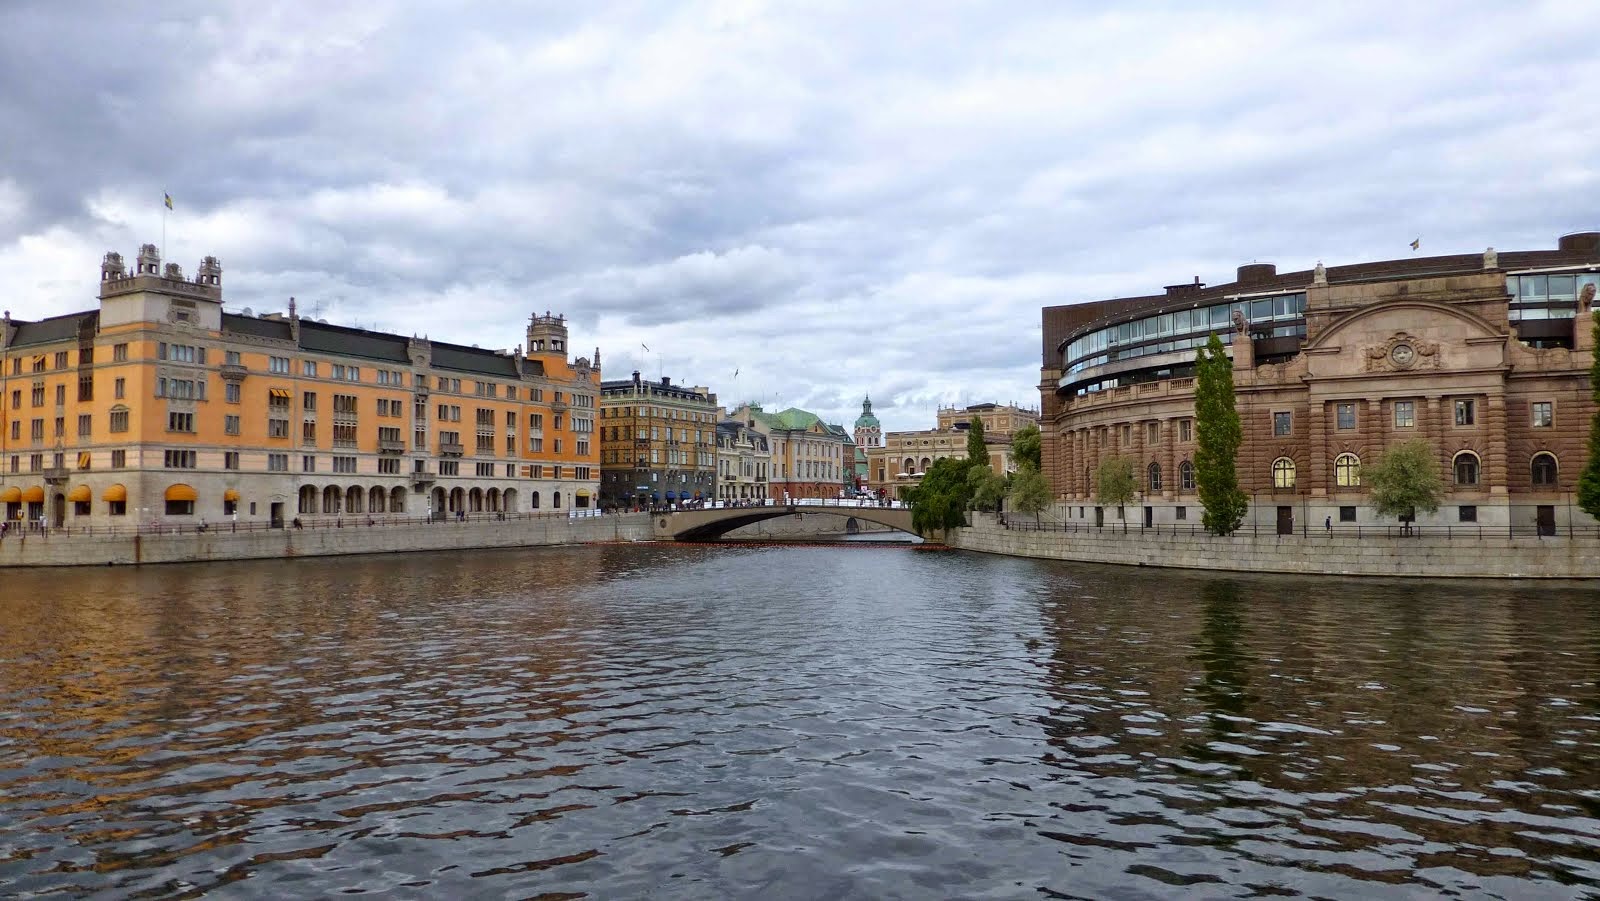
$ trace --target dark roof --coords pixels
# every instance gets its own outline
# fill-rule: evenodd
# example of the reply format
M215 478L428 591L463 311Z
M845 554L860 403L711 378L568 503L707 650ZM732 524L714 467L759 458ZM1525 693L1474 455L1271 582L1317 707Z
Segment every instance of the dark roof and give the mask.
M514 357L506 356L495 351L433 342L431 364L435 368L514 379L521 375ZM542 363L538 371L542 375Z
M79 333L80 324L87 321L92 328L98 320L98 310L64 315L32 322L11 321L17 329L9 346L16 347L54 343L64 341L75 341Z
M299 325L299 348L306 351L334 354L400 364L409 364L408 340L402 336L322 323L301 319Z
M1061 345L1082 333L1149 314L1220 303L1229 295L1305 291L1312 285L1313 269L1277 274L1271 264L1250 264L1239 267L1237 281L1217 285L1185 284L1170 286L1164 294L1127 297L1048 307L1042 310L1043 340L1043 362L1046 367L1058 364ZM1479 273L1485 271L1483 253L1427 257L1416 257L1324 268L1329 285ZM1559 249L1498 253L1499 271L1600 264L1600 236L1585 233L1562 237Z
M263 319L224 312L221 317L222 331L256 337L287 341L291 339L290 323L286 320Z

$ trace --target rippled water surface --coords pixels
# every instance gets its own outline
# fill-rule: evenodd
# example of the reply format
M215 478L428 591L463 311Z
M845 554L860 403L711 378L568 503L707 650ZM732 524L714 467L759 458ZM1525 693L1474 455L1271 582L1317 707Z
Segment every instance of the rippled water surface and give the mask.
M1225 577L1050 563L901 548L606 547L0 574L0 895L323 897L361 892L397 897L1137 898L1142 897L1593 897L1600 892L1600 592L1594 584L1471 584Z

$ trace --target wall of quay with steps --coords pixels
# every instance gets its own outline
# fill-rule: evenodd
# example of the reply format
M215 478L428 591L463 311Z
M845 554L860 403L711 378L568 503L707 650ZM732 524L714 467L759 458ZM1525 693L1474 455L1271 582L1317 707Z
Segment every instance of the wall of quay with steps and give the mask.
M1098 563L1246 572L1401 577L1600 579L1600 539L1592 536L1564 537L1455 536L1431 535L1400 537L1325 535L1314 530L1308 535L1236 535L1228 537L1130 528L1126 533L1108 528L1072 532L1005 529L992 514L973 514L971 527L949 530L944 539L949 546L972 551L1022 557Z
M14 533L0 540L0 567L33 566L123 565L435 551L486 548L499 548L651 540L650 516L642 513L573 518L554 516L503 521L439 522L369 527L352 523L341 528L291 529L228 532L225 524L204 533L126 535L122 536Z

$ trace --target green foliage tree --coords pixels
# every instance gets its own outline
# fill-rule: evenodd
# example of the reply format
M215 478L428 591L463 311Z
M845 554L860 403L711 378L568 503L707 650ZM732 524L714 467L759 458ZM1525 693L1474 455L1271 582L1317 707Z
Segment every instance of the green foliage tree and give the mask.
M1595 340L1590 379L1597 410L1591 421L1587 450L1587 459L1578 482L1578 501L1580 508L1592 516L1600 518L1600 317L1594 317L1593 333Z
M1370 486L1373 505L1379 516L1395 515L1410 518L1419 510L1430 513L1437 511L1443 490L1436 453L1426 440L1417 438L1389 447L1374 466L1363 469L1363 480Z
M903 490L901 495L911 504L913 528L922 536L932 532L965 526L965 512L972 501L972 487L968 477L972 465L967 459L951 457L937 460L927 470L918 484Z
M1037 523L1039 518L1039 513L1050 504L1051 498L1048 483L1036 465L1024 461L1013 477L1009 490L1008 499L1012 510L1025 515L1034 515Z
M969 467L967 476L972 498L972 503L975 509L993 512L998 510L1006 491L1006 480L993 472L986 463L973 463Z
M982 462L986 467L989 462L988 452L985 443L984 428L981 417L975 415L970 420L967 439L967 453L968 461L974 464Z
M1197 352L1195 410L1197 441L1194 459L1198 494L1204 508L1203 525L1210 533L1229 536L1240 527L1248 507L1248 496L1239 488L1236 470L1236 456L1242 440L1242 428L1235 404L1231 362L1220 339L1212 333L1206 345Z
M1031 423L1014 434L1011 446L1013 459L1017 462L1018 472L1031 465L1034 471L1042 474L1042 438L1040 430L1036 424Z
M1120 509L1134 498L1137 485L1133 461L1129 458L1117 456L1107 458L1101 462L1095 473L1097 502L1105 505L1114 504Z

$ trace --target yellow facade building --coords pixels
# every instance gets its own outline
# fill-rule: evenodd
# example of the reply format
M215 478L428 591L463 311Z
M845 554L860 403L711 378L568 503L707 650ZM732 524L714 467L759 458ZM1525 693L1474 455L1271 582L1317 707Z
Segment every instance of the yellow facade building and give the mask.
M131 272L116 252L102 263L98 309L29 322L5 318L0 334L0 505L9 521L64 528L237 521L283 527L297 517L439 516L593 507L599 484L599 448L592 438L600 382L599 357L569 359L565 318L547 314L530 317L526 351L493 351L322 323L298 317L292 297L286 314L242 315L222 311L221 265L207 256L192 280L175 264L162 265L154 245L144 245Z

